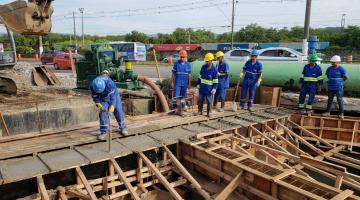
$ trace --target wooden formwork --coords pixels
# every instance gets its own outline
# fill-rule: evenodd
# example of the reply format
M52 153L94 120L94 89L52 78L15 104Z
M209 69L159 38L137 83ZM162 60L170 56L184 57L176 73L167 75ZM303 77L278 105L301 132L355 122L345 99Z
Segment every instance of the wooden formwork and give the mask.
M349 147L345 145L336 146L301 126L296 126L291 117L287 120L274 120L248 127L247 130L241 129L219 133L205 134L199 135L200 142L193 144L183 144L184 159L189 168L202 173L219 182L224 181L229 182L229 187L234 188L234 182L238 183L236 189L251 199L360 199L358 196L354 195L354 190L358 194L360 190L359 176L348 171L349 167L357 169L359 160L341 153ZM325 184L314 179L312 174L308 174L309 170L333 181L334 185ZM301 137L296 131L301 130L307 137ZM239 181L236 177L241 174Z

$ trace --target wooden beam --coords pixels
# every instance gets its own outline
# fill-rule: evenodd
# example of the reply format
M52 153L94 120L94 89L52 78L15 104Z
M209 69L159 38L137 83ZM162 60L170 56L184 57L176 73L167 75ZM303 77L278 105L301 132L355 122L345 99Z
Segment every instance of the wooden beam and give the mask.
M128 181L126 176L114 158L112 158L111 160L111 164L115 167L114 168L118 175L120 180L124 183L125 186L129 191L134 200L140 200L140 198L129 181Z
M243 176L242 178L243 171L241 171L226 187L222 190L218 196L216 196L215 200L226 200L231 194L239 185L242 181Z
M66 192L69 196L77 197L82 200L92 200L89 196L77 190L71 189L67 189Z
M65 192L65 188L60 186L56 189L58 190L59 200L68 200L68 199Z
M171 194L176 200L183 200L183 199L170 184L167 180L155 166L142 152L140 152L138 153L141 158L145 163L155 174L159 180Z
M348 189L340 193L334 197L329 200L344 200L348 198L352 195L353 195L354 192L350 190L348 190Z
M172 152L164 145L163 147L166 152L169 156L169 157L173 163L180 171L181 175L189 181L202 196L206 199L210 199L210 197L209 193L204 190L201 186L191 175L186 169L178 160Z
M50 199L44 183L43 178L41 175L39 176L37 176L37 180L38 190L40 194L42 200L48 200Z
M301 130L307 134L308 134L329 147L332 147L333 149L334 146L325 140L315 134L303 127L290 120L288 120L288 124L289 123L297 128Z
M355 138L356 132L359 126L359 122L355 122L354 125L352 135L351 144L349 149L351 150L349 151L352 151L353 145Z
M341 188L344 177L340 175L338 175L335 182L335 186L334 187L338 189L340 189Z
M79 166L75 168L77 176L85 187L85 188L89 195L91 200L97 200L97 198L92 188L89 183L80 167Z
M6 134L6 136L10 136L10 132L9 131L6 123L3 116L2 112L0 112L0 119L2 123L3 127L2 125L3 130Z
M276 142L274 141L263 133L257 129L255 127L251 126L252 130L256 132L258 134L265 138L268 142L275 146L276 148L280 150L288 153L288 151L281 146Z
M282 124L278 122L276 122L277 124L283 128L286 132L302 142L304 144L314 151L320 155L323 155L324 153L323 151L317 148L308 142L304 139Z
M108 163L109 176L111 176L115 175L115 172L114 167L111 163L111 160L109 160ZM112 187L110 190L110 194L114 194L116 191L115 187ZM112 183L116 181L114 181L114 180L110 182Z

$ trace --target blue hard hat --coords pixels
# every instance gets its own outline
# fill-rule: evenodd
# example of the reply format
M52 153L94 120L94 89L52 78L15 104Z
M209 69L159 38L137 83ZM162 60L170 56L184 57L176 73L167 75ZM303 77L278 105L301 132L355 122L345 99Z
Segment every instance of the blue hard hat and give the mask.
M98 77L94 79L92 83L92 87L94 91L95 92L99 94L102 93L105 89L105 82L103 78L102 77Z
M250 55L251 56L259 56L259 52L258 51L254 49L254 51L253 49Z

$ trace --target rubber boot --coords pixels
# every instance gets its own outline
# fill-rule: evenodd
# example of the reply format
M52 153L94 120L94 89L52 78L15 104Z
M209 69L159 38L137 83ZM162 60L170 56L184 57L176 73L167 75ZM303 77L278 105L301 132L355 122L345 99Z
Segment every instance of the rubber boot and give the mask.
M214 99L213 106L213 110L216 110L217 108L218 99L216 96Z
M202 115L203 113L203 104L199 102L198 105L198 111L197 115Z
M221 100L221 105L220 112L223 112L224 110L225 105L225 101L223 100Z
M211 104L207 104L207 117L211 117L212 115L211 110L212 112L211 106L212 108Z

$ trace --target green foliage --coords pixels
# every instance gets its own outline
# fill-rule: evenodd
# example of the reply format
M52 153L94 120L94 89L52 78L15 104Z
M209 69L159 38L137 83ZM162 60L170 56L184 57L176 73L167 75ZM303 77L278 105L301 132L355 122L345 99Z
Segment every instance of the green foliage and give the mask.
M27 55L36 53L36 52L33 48L26 46L17 46L16 51L18 52L16 53L23 54Z
M209 43L215 43L219 42L224 43L229 43L231 40L231 33L216 34L210 31L201 29L199 30L178 28L171 33L160 33L150 36L135 30L128 34L124 35L112 35L104 36L86 35L84 43L87 45L97 43L106 43L112 41L123 41L142 42L148 44L161 44L188 43L190 33L190 39L192 44ZM241 42L245 43L250 42L258 43L283 42L302 42L304 32L303 27L282 28L280 29L262 27L256 24L251 24L234 32L234 42ZM329 41L332 49L344 49L351 50L360 49L360 26L350 26L344 29L338 28L312 29L310 31L310 35L317 35L321 41ZM43 47L48 49L58 45L65 48L70 44L74 44L75 42L73 36L69 35L51 33L43 37ZM22 36L15 33L15 39L17 47L22 51L30 51L38 48L39 38L36 36ZM0 42L4 43L9 41L7 35L0 35ZM82 37L76 37L78 45L82 43Z

